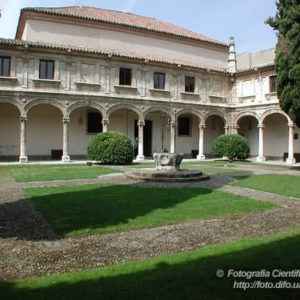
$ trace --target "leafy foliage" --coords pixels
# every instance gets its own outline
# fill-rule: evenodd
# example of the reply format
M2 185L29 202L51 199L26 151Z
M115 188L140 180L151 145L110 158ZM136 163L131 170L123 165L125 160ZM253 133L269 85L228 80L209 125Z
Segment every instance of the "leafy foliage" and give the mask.
M105 164L119 165L128 164L132 163L134 156L133 146L131 140L126 136L122 134L115 132L108 132L106 133L102 133L95 136L90 142L88 148L88 158L92 160L98 161Z
M242 160L246 159L249 155L250 150L249 148L248 141L244 138L241 136L237 134L232 134L234 135L223 135L217 138L215 141L213 149L215 154L219 157L226 157L230 160Z
M300 126L300 0L279 0L277 3L277 13L274 18L270 18L266 21L272 28L278 32L278 41L276 51L276 61L277 83L277 90L280 101L281 108L285 111L298 126Z

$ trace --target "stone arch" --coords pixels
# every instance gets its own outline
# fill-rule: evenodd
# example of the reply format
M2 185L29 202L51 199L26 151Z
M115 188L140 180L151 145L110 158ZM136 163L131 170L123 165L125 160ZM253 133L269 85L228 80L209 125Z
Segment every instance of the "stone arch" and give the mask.
M181 115L186 114L188 114L196 116L199 120L200 123L204 122L204 116L198 111L197 111L190 109L183 109L179 111L176 114L176 119L178 119Z
M211 110L213 111L209 111L205 116L204 118L204 122L206 125L208 118L210 118L212 116L218 116L223 119L225 128L227 125L228 127L228 122L227 118L223 112L218 110Z
M145 112L143 114L145 119L147 115L153 112L162 112L169 116L171 120L175 121L174 120L175 118L174 114L172 114L171 110L163 107L157 107L153 106L155 107L151 107L144 111Z
M124 109L135 112L138 116L140 120L142 120L144 119L143 114L139 108L137 106L128 104L116 104L109 108L107 112L107 118L109 118L113 112Z
M90 102L80 101L72 104L67 108L66 113L66 117L68 117L69 118L72 113L73 112L78 109L85 108L92 108L100 112L103 118L104 119L105 119L107 115L106 111L103 106L98 103L94 102Z
M14 106L17 110L20 116L24 116L26 115L23 108L19 103L15 101L3 100L1 98L0 104L6 104Z
M293 124L293 122L289 116L283 111L279 109L270 109L266 111L262 114L262 115L260 119L260 124L263 124L266 118L269 116L273 114L279 114L284 116L287 120L288 124Z
M238 124L240 120L244 117L252 117L256 119L259 125L260 121L260 119L258 114L256 112L250 111L245 111L247 112L242 112L237 115L234 122L234 126L238 127Z
M65 108L62 104L57 101L41 100L34 100L30 102L25 106L24 111L26 115L30 112L30 110L39 105L49 105L59 109L63 116L65 115Z

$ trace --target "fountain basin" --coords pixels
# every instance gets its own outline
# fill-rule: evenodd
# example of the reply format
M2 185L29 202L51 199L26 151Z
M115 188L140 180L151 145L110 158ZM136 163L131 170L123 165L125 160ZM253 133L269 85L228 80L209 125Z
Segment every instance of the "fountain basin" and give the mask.
M124 174L128 177L132 179L146 181L169 182L178 182L197 181L201 181L209 179L209 176L204 175L201 171L193 170L183 170L185 169L180 170L174 169L168 170L146 169L142 169L140 170L132 171Z

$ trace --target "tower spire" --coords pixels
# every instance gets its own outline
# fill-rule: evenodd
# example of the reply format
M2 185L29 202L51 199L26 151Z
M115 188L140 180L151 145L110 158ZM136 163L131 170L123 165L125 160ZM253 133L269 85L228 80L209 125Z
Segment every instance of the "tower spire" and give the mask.
M228 65L228 72L233 74L237 72L236 52L235 49L235 42L234 37L230 37L229 42L229 48Z

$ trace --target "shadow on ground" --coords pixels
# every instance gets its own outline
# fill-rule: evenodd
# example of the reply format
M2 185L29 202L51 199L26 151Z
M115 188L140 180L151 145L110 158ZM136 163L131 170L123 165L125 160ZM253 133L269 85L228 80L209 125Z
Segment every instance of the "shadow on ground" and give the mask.
M0 204L0 225L2 225L2 230L0 230L0 238L16 237L23 240L50 240L65 236L72 231L84 229L89 230L128 223L128 221L148 214L155 210L164 210L173 207L194 197L208 194L212 191L208 189L169 189L141 188L130 185L118 185L100 186L92 188L89 185L76 187L66 187L66 192L56 192L53 187L47 195L47 189L33 189L31 200L22 200ZM50 222L58 237L49 232L49 227L44 218ZM46 194L42 193L46 190Z
M253 283L255 279L248 280L244 278L216 278L217 269L223 269L226 274L229 269L240 270L271 270L275 269L292 270L299 268L300 264L300 235L279 240L270 242L239 242L232 245L207 248L193 253L189 257L185 254L180 256L159 259L152 262L133 263L102 270L61 275L63 276L45 278L41 281L20 284L12 282L6 282L0 283L1 298L18 300L53 299L59 300L64 299L118 299L122 300L131 299L187 299L191 300L206 299L218 300L225 299L268 299L272 300L287 299L300 299L300 288L294 289L233 289L234 280ZM263 283L268 281L275 282L282 281L299 282L299 278L282 278L256 278Z

